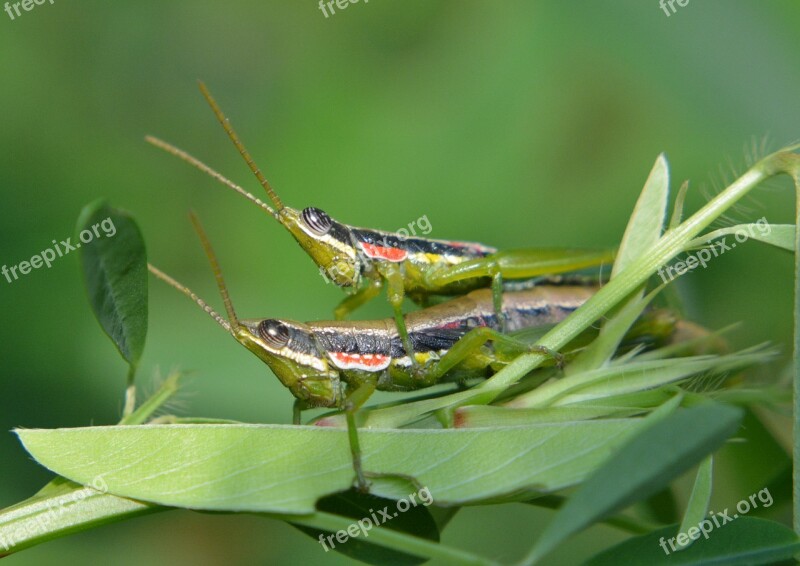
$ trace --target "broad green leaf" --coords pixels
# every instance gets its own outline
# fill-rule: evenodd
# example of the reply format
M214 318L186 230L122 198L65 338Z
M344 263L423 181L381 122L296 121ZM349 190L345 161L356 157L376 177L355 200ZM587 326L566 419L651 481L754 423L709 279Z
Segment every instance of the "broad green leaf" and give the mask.
M81 213L76 230L84 279L93 311L103 329L116 345L120 353L132 368L136 367L143 351L147 329L148 311L147 259L144 242L138 226L129 214L111 207L104 201L97 201L86 206Z
M419 500L415 497L416 504L412 505L407 497L403 500L410 505L404 512L399 512L396 501L352 490L320 499L317 505L318 510L353 519L351 529L344 543L336 538L335 533L295 524L295 526L320 544L325 552L336 551L365 563L379 565L386 564L411 565L424 563L426 559L370 543L369 536L373 528L382 527L439 542L439 530L425 503L426 499Z
M589 525L657 492L716 449L737 430L742 417L741 409L708 403L701 406L679 411L662 419L632 438L581 485L541 535L526 559L525 563L535 563L568 537Z
M678 532L687 532L689 528L697 525L706 517L711 497L712 490L713 468L713 456L708 456L699 466L695 481L685 513ZM681 545L681 549L687 548L692 542L691 538L686 546Z
M669 170L666 158L662 153L657 158L636 204L622 239L612 272L612 279L621 272L634 260L646 253L660 239L664 225L669 188Z
M312 513L319 498L350 488L354 478L346 430L323 427L272 425L147 425L16 431L28 451L45 467L80 484L101 476L112 494L165 505L209 510ZM371 490L375 495L398 499L412 492L414 487L406 478L415 478L419 488L428 487L436 505L455 505L508 497L523 499L535 492L550 492L579 483L642 424L641 419L615 419L484 429L360 430L364 469L373 474Z
M679 552L673 551L668 541L675 536L676 524L648 534L629 539L591 558L584 566L617 566L621 564L632 566L698 566L717 565L724 566L774 564L791 560L792 556L800 550L800 541L793 531L783 524L754 517L742 517L709 531L707 539L701 532L699 539L690 547Z

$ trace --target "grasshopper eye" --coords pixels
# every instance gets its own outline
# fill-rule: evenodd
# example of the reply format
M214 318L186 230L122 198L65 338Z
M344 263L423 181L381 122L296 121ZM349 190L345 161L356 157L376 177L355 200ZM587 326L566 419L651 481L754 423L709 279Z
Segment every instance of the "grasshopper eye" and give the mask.
M315 233L319 235L324 235L332 228L332 220L325 212L317 208L311 207L307 207L302 212L302 218L306 225Z
M258 329L261 338L269 345L276 348L281 348L287 346L290 340L289 328L278 320L268 319L262 321L259 325Z

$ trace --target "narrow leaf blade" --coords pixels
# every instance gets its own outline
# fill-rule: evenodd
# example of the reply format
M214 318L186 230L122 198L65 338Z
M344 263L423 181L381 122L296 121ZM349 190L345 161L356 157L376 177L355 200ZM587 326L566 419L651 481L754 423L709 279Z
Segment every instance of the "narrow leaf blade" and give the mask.
M675 413L647 428L624 446L589 478L585 481L545 530L528 556L531 562L540 559L568 537L595 521L622 509L634 502L645 498L663 488L704 457L720 447L724 441L736 431L742 418L742 410L718 404L706 404Z
M632 215L626 228L612 272L612 278L622 271L627 265L645 253L659 240L664 226L669 187L669 170L666 158L663 153L657 158L636 204Z
M635 566L668 565L672 566L707 565L711 564L726 565L744 565L773 564L790 559L800 548L800 540L786 525L754 517L741 517L736 520L710 532L707 539L701 538L684 551L674 552L669 545L669 539L675 536L676 524L645 535L629 539L591 558L585 566L616 566L620 564Z

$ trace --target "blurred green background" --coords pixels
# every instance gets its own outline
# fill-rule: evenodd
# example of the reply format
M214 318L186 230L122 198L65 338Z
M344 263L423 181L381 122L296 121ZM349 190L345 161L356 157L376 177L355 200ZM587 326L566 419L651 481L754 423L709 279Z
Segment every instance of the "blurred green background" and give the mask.
M315 1L77 3L54 0L12 20L0 11L0 260L12 266L71 234L81 206L100 196L133 213L144 231L150 260L218 305L212 277L185 214L192 207L204 221L219 255L240 315L308 320L329 318L342 292L328 284L282 229L251 205L183 163L143 143L144 134L155 134L184 148L260 196L260 190L198 92L195 80L204 79L285 201L294 207L318 206L345 223L395 230L426 214L433 227L432 237L481 241L502 248L541 245L610 247L618 242L639 191L658 152L668 153L675 187L690 178L689 209L694 209L745 165L745 149L767 137L771 150L800 137L799 4L795 1L694 0L668 18L655 0L591 2L362 1L326 18ZM93 318L82 285L76 253L10 284L0 278L0 429L112 424L120 417L125 366ZM110 526L51 542L7 559L9 564L75 563L156 564L349 563L286 525L253 517L170 512ZM258 422L290 422L292 399L265 367L176 292L152 280L150 333L138 383L148 392L170 368L192 371L174 413ZM785 351L781 362L760 371L773 379L783 371L791 355L791 257L751 242L682 279L678 286L692 318L713 328L743 321L733 340L739 346L772 340ZM444 541L507 561L519 557L552 514L521 505L464 509L445 532ZM50 475L29 458L9 431L0 435L0 507L30 496ZM794 221L788 184L776 183L731 215L738 220ZM573 564L623 536L610 528L596 526L551 556L553 563ZM721 499L728 506L767 484L763 470ZM387 316L388 305L379 300L357 314L365 318ZM785 469L786 459L776 450L774 475Z

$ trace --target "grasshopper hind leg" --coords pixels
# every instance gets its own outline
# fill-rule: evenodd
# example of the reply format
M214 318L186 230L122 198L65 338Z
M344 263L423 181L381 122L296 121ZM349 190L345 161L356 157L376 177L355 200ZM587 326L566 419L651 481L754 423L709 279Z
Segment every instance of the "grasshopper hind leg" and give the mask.
M502 349L503 356L513 360L514 355L534 352L542 354L552 359L558 368L562 368L564 363L564 356L560 353L542 346L530 344L487 327L479 327L471 330L463 336L436 362L426 368L426 385L432 385L436 383L453 368L476 352L487 342L492 341L498 354Z

